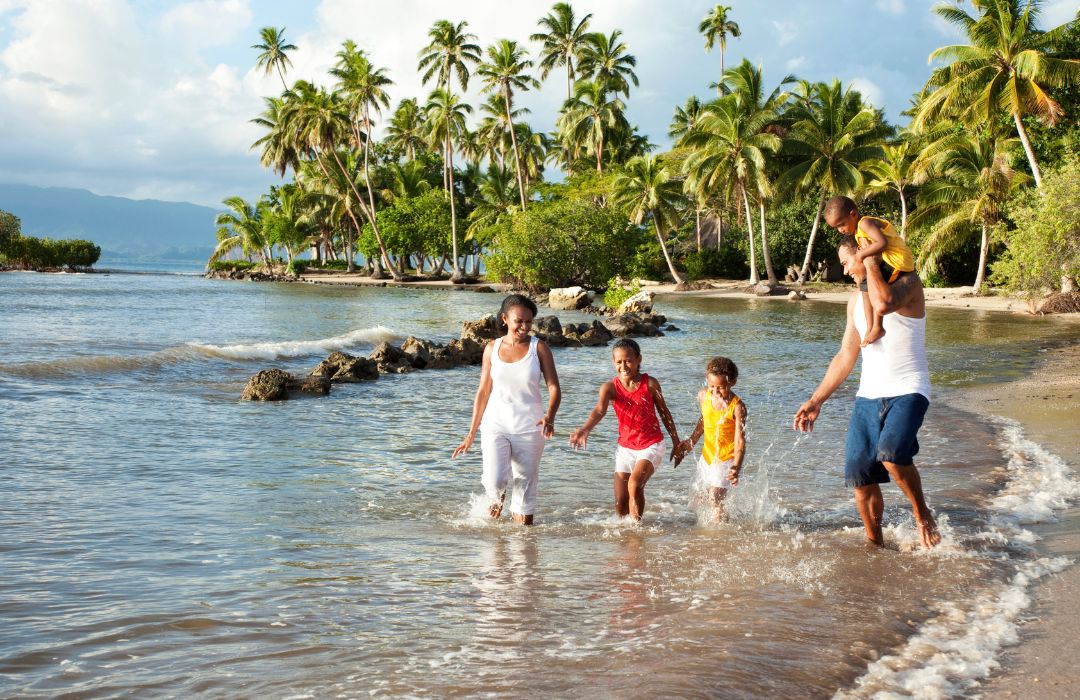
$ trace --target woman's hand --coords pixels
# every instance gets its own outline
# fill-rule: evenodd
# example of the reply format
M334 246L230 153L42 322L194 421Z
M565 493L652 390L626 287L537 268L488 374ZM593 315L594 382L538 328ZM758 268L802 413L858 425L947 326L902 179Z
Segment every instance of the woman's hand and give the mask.
M451 458L455 458L469 451L475 439L475 432L469 432L466 437L454 451Z
M549 418L545 417L538 421L536 425L541 427L542 433L544 438L548 439L552 437L554 433L554 418Z

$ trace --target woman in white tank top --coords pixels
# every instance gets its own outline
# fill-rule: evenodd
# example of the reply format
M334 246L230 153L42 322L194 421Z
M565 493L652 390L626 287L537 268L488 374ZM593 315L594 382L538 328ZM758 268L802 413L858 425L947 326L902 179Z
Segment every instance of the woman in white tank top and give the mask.
M537 312L536 304L522 295L510 295L502 303L499 318L506 330L505 335L488 344L484 352L481 378L475 398L470 429L466 437L453 453L453 458L468 451L474 442L477 430L481 431L483 462L482 482L492 503L488 511L494 519L501 516L506 489L512 483L511 513L516 523L532 525L538 481L539 464L546 440L553 435L555 416L561 400L559 383L551 351L545 343L530 335L533 320ZM547 385L549 395L546 411L541 396L541 378Z

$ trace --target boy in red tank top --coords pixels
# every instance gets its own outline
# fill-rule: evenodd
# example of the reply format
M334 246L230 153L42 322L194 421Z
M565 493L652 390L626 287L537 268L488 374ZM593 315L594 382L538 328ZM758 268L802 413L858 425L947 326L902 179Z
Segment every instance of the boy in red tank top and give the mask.
M620 517L628 515L640 521L645 505L644 487L665 454L664 437L659 427L662 420L675 447L680 444L677 428L664 399L659 382L649 375L640 373L641 353L639 345L634 340L623 338L614 343L612 354L617 376L600 387L598 402L583 425L570 435L570 446L585 449L589 433L605 415L609 404L613 404L618 422L619 436L615 462L614 485L616 514Z

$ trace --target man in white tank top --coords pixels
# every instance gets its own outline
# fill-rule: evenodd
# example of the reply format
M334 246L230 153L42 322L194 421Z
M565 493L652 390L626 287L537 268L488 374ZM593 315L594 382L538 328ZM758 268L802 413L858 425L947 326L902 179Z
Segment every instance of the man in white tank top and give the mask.
M873 305L882 310L886 335L875 343L860 349L861 340L867 329L860 291L854 291L847 305L847 323L840 349L832 360L820 385L795 414L793 428L810 433L825 401L846 381L861 353L863 360L859 386L846 441L845 482L854 488L856 505L870 543L883 547L882 520L884 507L880 485L894 479L910 501L923 548L933 548L941 539L933 515L925 502L919 474L912 460L919 450L917 435L930 400L930 383L925 351L925 296L917 274L904 275L890 286L883 278L875 260L858 261L854 241L840 245L840 258L846 273L860 282L865 278Z

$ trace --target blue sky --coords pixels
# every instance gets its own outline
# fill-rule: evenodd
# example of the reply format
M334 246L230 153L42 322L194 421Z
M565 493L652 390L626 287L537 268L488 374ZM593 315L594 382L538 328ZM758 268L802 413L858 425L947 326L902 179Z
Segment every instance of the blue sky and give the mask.
M147 0L0 0L0 181L84 188L102 194L216 204L232 194L255 198L278 179L262 169L249 146L261 133L248 121L262 110L262 96L281 92L277 76L266 77L253 69L260 26L286 27L286 37L297 46L289 79L303 78L329 84L326 72L343 40L350 37L395 79L392 100L428 94L415 70L416 53L426 42L426 31L436 19L467 20L482 47L502 38L516 39L536 48L527 38L555 0L437 2L433 0L333 0L307 1L201 0L158 2ZM729 42L725 61L729 66L745 58L763 66L770 87L788 73L814 81L837 78L860 89L895 122L929 74L928 53L960 39L953 29L933 15L931 0L726 0L744 35ZM692 94L707 98L720 70L718 52L706 53L696 25L715 3L682 0L582 0L572 3L579 15L593 13L591 29L607 32L619 27L638 62L639 86L628 99L629 118L663 149L672 110ZM520 104L530 108L533 128L550 129L565 93L563 76L553 74L540 90L520 96ZM1043 1L1043 26L1068 22L1080 6L1077 0ZM475 105L482 99L472 86L470 99Z

